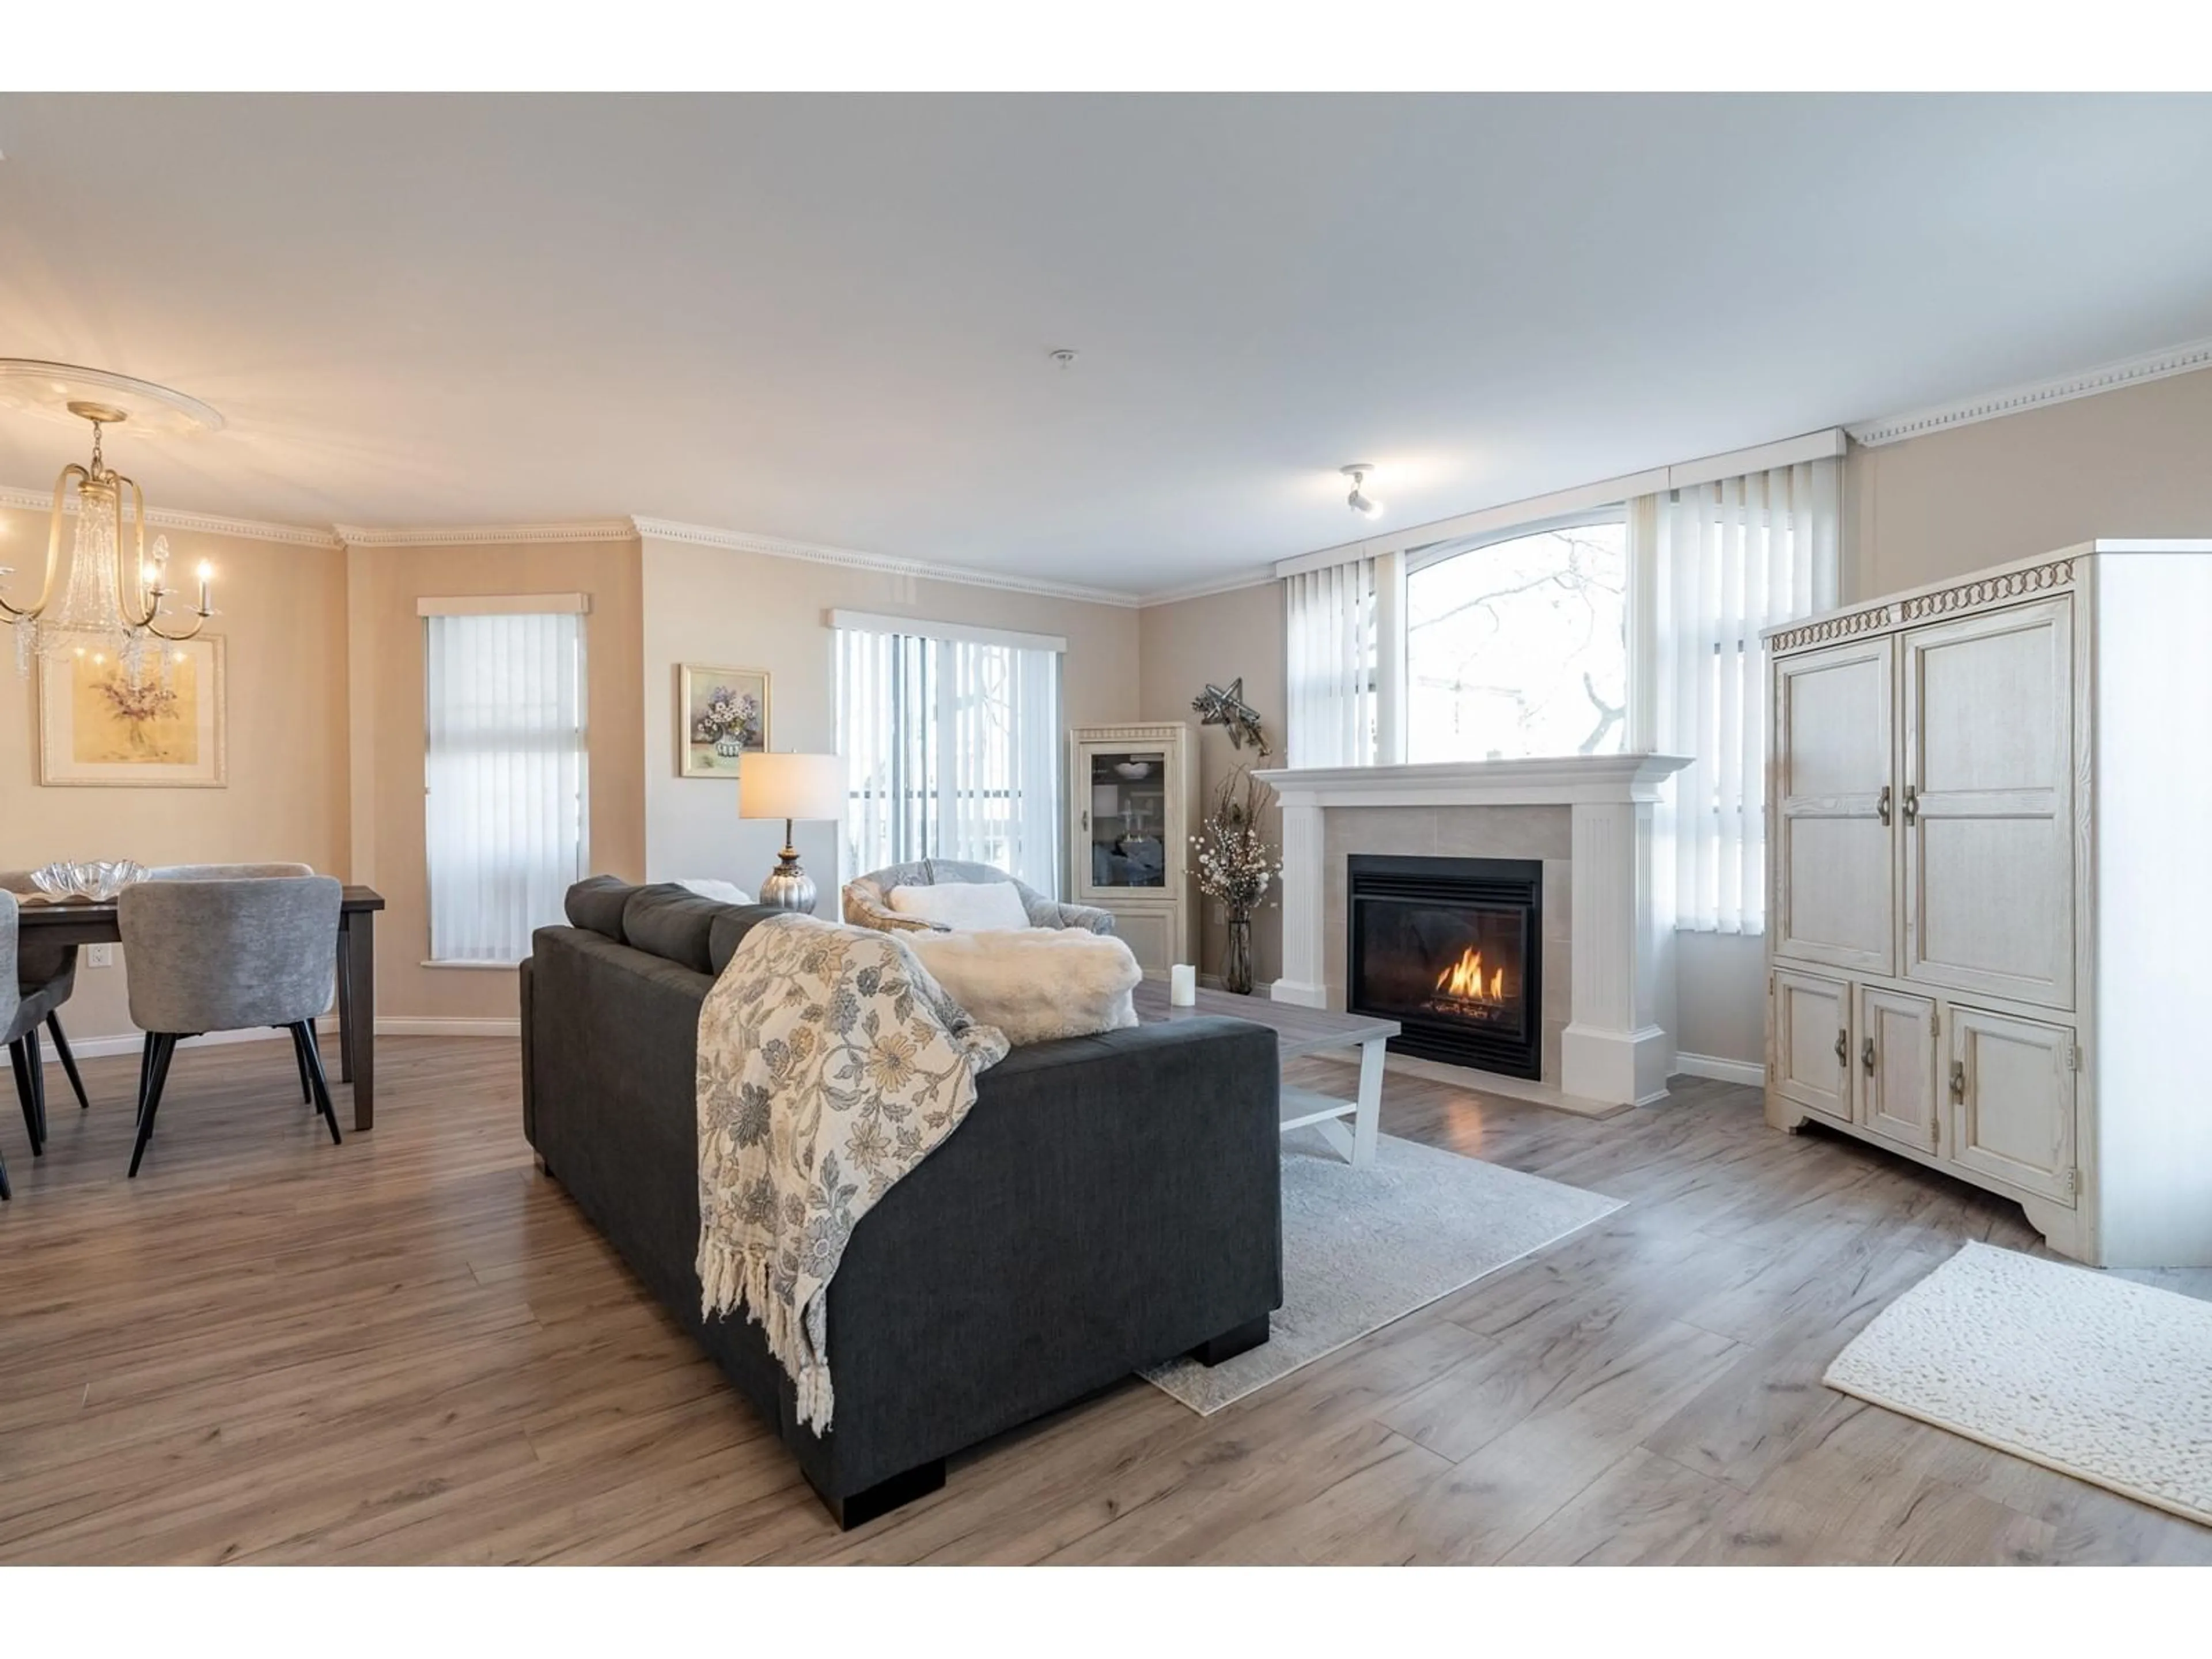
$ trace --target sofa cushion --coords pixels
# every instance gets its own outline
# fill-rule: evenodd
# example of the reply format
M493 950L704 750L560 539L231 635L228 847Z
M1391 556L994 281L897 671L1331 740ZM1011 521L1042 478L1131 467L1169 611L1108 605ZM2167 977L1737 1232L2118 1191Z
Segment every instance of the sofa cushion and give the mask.
M689 892L673 884L659 884L634 889L623 908L621 927L627 945L703 974L714 972L710 945L714 921L731 908Z
M722 907L714 920L710 930L709 950L712 972L718 975L725 969L743 939L760 922L788 911L749 903Z
M1047 1042L1133 1027L1139 1023L1131 995L1143 975L1128 945L1118 938L1076 928L1060 930L1026 928L1018 930L906 933L897 937L975 1022L1000 1028L1013 1045Z
M1028 913L1018 890L1010 882L953 883L923 885L902 885L892 888L887 896L892 911L936 923L957 931L1021 929L1029 926Z
M572 884L566 896L565 910L571 925L620 943L624 941L622 920L624 906L635 889L632 884L610 875L600 875Z

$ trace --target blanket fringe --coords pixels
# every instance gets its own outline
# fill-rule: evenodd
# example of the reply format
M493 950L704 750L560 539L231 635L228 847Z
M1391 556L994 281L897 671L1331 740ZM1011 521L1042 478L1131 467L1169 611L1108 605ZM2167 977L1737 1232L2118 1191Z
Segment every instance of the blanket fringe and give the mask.
M744 1251L708 1238L703 1231L696 1264L702 1287L702 1319L709 1320L742 1310L750 1322L761 1326L771 1353L793 1381L797 1422L821 1434L830 1431L834 1408L834 1393L825 1355L815 1354L804 1316L787 1319L785 1307L769 1294L768 1261L749 1258Z

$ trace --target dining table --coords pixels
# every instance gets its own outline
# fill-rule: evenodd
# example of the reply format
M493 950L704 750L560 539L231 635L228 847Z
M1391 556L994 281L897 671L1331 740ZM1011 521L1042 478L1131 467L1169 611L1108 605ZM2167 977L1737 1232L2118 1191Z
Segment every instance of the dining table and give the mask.
M374 918L386 903L381 895L367 886L346 885L343 890L336 945L336 986L340 1031L340 1080L351 1085L355 1131L373 1129L375 1081L374 1030L375 1011ZM18 918L22 937L62 945L120 943L116 901L70 899L21 902Z

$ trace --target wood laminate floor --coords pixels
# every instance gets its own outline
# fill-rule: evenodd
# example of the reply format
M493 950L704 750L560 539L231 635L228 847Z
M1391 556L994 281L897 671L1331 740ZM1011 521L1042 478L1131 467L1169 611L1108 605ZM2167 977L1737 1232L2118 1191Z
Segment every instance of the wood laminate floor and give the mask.
M10 1100L0 1133L17 1192L0 1230L0 1560L57 1562L2212 1562L2211 1531L1827 1391L1818 1378L1850 1334L1966 1239L2034 1248L2016 1208L1841 1138L1768 1131L1749 1089L1681 1080L1669 1105L1595 1121L1395 1075L1386 1086L1383 1128L1628 1200L1607 1222L1418 1312L1206 1420L1136 1380L957 1459L945 1490L851 1535L836 1533L776 1442L643 1293L556 1187L536 1172L520 1134L514 1045L489 1039L386 1039L377 1131L333 1148L298 1097L289 1044L267 1042L180 1052L143 1175L126 1183L135 1061L88 1062L95 1108L81 1115L56 1081L48 1154L33 1165ZM2160 1282L2212 1296L2212 1274L2174 1274Z

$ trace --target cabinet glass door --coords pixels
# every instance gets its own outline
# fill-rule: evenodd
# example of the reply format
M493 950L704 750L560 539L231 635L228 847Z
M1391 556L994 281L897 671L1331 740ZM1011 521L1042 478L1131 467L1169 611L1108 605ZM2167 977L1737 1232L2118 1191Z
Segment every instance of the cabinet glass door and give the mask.
M1089 888L1164 890L1170 861L1164 838L1167 832L1168 754L1162 749L1086 750L1088 775L1078 784L1085 793L1079 803L1088 834Z

